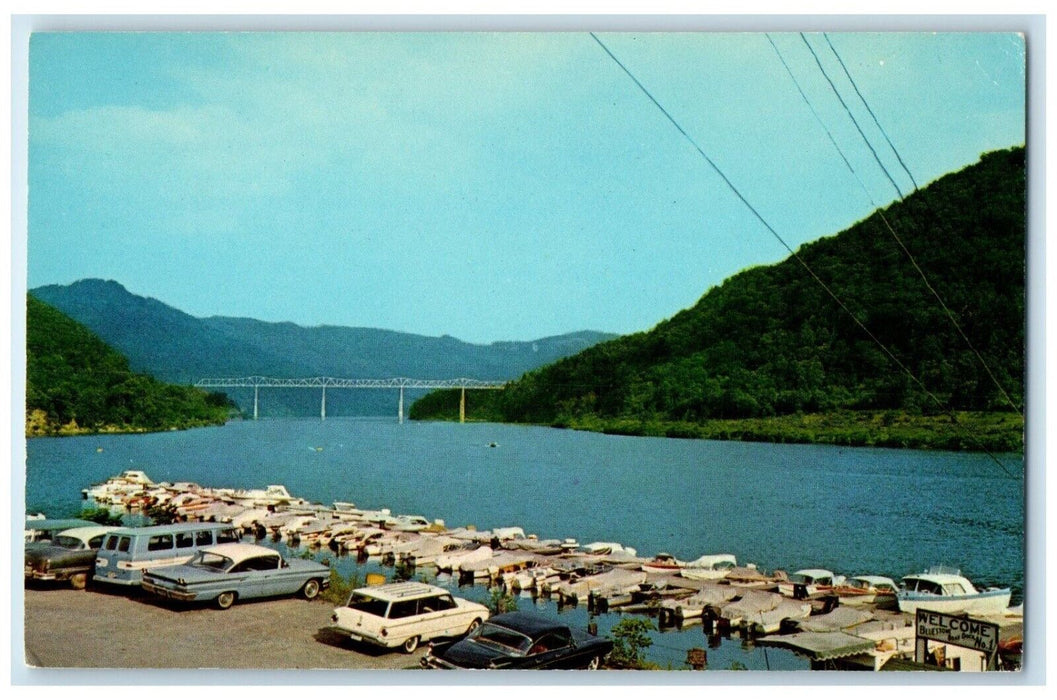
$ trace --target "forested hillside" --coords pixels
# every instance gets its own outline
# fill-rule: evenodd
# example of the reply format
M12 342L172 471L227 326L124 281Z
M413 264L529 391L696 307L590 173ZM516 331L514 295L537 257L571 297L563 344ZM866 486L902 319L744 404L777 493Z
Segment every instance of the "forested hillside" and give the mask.
M228 403L224 394L209 394L190 387L165 384L147 375L131 372L127 360L104 343L89 330L30 294L27 298L27 370L26 435L111 431L152 431L224 423L228 414Z
M487 419L572 426L613 425L615 421L655 421L688 424L846 411L889 412L889 422L902 416L959 412L1017 412L1024 397L1025 181L1024 148L985 154L978 163L941 179L837 235L804 245L797 254L908 371L904 370L842 310L796 258L743 271L708 291L695 306L643 333L622 337L530 373L493 397L482 396L475 402ZM892 227L998 381L996 385L888 229ZM426 418L451 405L453 397L437 394L417 404L411 415Z
M155 299L132 294L117 282L89 278L69 285L47 285L30 290L33 295L83 324L130 360L131 368L170 382L190 385L203 378L260 375L285 378L327 376L372 379L407 377L422 379L450 379L466 377L487 380L514 379L535 368L580 351L614 335L589 330L533 340L471 344L450 336L433 337L380 329L333 326L304 327L293 323L274 323L245 318L217 317L197 318ZM328 415L392 415L396 410L396 398L391 391L334 391L328 398ZM271 389L261 406L265 416L302 416L318 414L320 397L315 391ZM253 389L231 389L228 395L248 411L253 406ZM409 392L410 399L422 392Z

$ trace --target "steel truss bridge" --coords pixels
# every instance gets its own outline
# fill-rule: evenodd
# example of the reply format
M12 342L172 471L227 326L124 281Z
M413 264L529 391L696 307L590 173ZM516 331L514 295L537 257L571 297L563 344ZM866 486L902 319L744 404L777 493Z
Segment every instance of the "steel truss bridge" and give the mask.
M466 389L494 390L503 388L506 382L462 378L456 379L427 380L407 378L368 379L338 378L322 376L303 378L277 378L261 376L250 376L234 378L206 378L198 381L193 385L200 388L254 388L254 420L258 420L259 388L321 388L321 420L326 420L326 389L331 388L356 389L395 389L399 390L398 411L399 423L404 421L404 389L461 389L460 404L460 423L465 421Z

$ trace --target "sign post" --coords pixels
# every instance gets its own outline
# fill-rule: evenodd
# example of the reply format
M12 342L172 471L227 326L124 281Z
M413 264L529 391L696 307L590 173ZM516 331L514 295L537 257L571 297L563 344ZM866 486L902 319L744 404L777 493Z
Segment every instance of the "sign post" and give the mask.
M995 670L996 666L999 636L999 625L972 619L967 616L957 616L918 608L916 612L915 661L919 663L925 663L927 652L927 641L931 640L983 652L987 660L987 670Z

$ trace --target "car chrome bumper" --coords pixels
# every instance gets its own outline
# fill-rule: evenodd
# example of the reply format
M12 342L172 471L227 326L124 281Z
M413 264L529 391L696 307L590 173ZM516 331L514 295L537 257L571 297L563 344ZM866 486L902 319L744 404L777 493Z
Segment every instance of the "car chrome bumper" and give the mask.
M188 592L184 592L176 591L162 587L143 581L140 585L144 590L159 596L180 601L189 601L196 599L196 594Z

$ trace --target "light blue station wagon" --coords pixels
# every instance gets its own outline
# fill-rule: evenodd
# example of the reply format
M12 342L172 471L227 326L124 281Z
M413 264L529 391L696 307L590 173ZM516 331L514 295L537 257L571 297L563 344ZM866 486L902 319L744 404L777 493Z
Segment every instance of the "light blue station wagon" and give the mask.
M203 548L186 564L147 569L143 575L142 588L161 597L182 601L214 601L218 608L227 609L238 600L275 596L299 594L307 600L315 599L320 591L328 587L330 570L328 566L310 560L296 559L285 560L276 550L254 544L230 543Z

